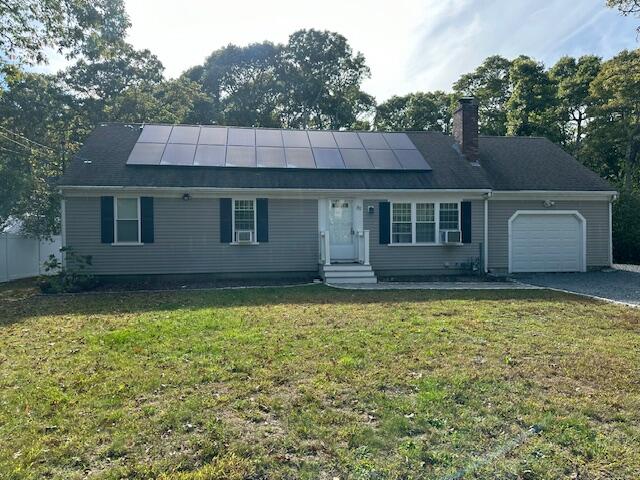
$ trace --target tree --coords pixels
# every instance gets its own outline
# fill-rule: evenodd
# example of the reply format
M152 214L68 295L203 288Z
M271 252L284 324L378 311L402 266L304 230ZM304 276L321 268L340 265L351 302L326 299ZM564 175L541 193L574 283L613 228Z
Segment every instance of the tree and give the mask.
M183 123L206 124L214 121L211 117L212 109L211 100L209 96L202 92L200 85L185 78L175 80L165 81L148 88L131 87L115 98L113 102L106 109L106 118L114 121L138 123Z
M362 81L370 76L370 71L361 52L354 54L345 37L333 32L310 29L298 31L292 34L282 52L281 81L283 86L282 97L284 109L284 126L296 128L338 129L351 126L365 115L372 113L375 105L374 98L361 90Z
M0 0L0 67L4 64L34 64L46 62L45 48L52 48L71 57L78 55L89 43L95 48L122 37L130 24L122 0Z
M640 0L607 0L607 5L612 8L616 8L620 11L622 15L626 16L631 15L640 16ZM640 25L637 30L640 35Z
M617 130L624 140L625 147L623 188L627 194L631 194L634 184L634 180L638 173L638 168L640 153L640 49L632 51L625 50L603 64L601 70L591 84L590 93L594 99L593 115L599 117L611 126L615 125Z
M479 130L481 134L490 135L505 135L507 122L506 111L506 104L511 94L511 87L509 74L511 62L503 57L497 55L488 57L474 72L462 75L453 87L456 98L463 96L474 96L479 103Z
M202 66L193 67L183 74L183 78L189 79L202 85L202 90L211 97L211 118L220 123L244 126L264 126L275 127L280 126L280 88L278 84L278 72L279 58L282 46L266 42L241 47L229 45L213 52Z
M512 88L512 92L506 104L507 112L507 134L511 135L532 136L544 136L555 142L560 142L563 138L561 129L557 121L556 108L557 104L556 93L556 87L545 70L543 64L525 56L521 56L513 61L509 73Z
M47 236L56 233L59 227L59 198L55 181L64 169L65 162L78 147L88 130L81 118L78 105L54 76L22 72L9 77L6 91L0 97L0 232L10 219L21 220L25 231L34 235Z
M423 130L432 131L438 131L449 134L452 118L451 111L452 95L441 91L433 92L417 92L400 97L396 95L378 106L374 124L377 130L415 131Z
M584 134L584 129L589 119L586 111L592 102L589 90L590 85L597 75L601 66L601 58L589 54L578 59L566 56L561 58L549 71L550 78L557 84L557 94L559 119L565 130L565 138L570 139L569 150L578 158L580 157L580 149Z

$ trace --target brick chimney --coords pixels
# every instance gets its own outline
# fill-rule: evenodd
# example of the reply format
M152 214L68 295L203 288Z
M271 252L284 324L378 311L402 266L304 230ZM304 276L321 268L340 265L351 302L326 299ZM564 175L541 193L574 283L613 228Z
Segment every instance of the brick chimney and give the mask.
M467 160L476 164L479 160L478 131L478 105L476 101L473 97L462 97L459 101L459 105L453 115L453 135L460 148L461 152Z

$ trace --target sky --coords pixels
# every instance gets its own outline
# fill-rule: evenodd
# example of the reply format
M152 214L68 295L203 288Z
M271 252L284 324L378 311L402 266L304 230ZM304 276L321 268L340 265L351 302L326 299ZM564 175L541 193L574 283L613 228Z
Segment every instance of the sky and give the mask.
M201 64L212 51L230 43L241 45L262 41L285 42L291 33L302 28L326 29L338 32L346 37L353 49L363 53L371 70L371 78L364 83L364 89L382 102L392 96L422 90L450 90L453 83L461 74L474 70L488 55L500 54L510 59L523 53L551 65L563 55L579 56L590 53L609 58L621 50L640 47L635 29L640 20L621 17L617 12L604 6L605 0L328 0L310 2L302 0L221 1L191 0L126 0L126 7L132 23L127 40L137 48L149 48L165 65L167 77L175 77L191 66ZM59 69L64 62L54 58L47 70Z

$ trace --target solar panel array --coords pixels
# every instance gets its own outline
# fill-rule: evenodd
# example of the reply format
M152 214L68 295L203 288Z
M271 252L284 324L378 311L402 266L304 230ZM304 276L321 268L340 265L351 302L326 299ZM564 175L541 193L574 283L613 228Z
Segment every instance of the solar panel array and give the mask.
M213 166L279 168L415 170L431 170L430 166L405 133L392 132L355 132L263 129L211 126L163 125L145 125L127 161L131 165Z

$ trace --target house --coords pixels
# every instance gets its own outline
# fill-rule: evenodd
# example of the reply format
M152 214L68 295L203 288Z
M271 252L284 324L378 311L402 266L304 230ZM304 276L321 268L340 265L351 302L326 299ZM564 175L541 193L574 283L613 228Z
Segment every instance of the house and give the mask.
M284 130L212 126L107 124L96 127L61 179L64 244L83 254L93 255L93 273L106 276L206 274L211 277L322 277L332 282L374 282L378 279L466 272L473 268L490 272L561 272L597 269L611 265L611 203L617 195L612 186L545 138L478 136L478 104L465 97L454 114L454 136L431 132L364 132Z

